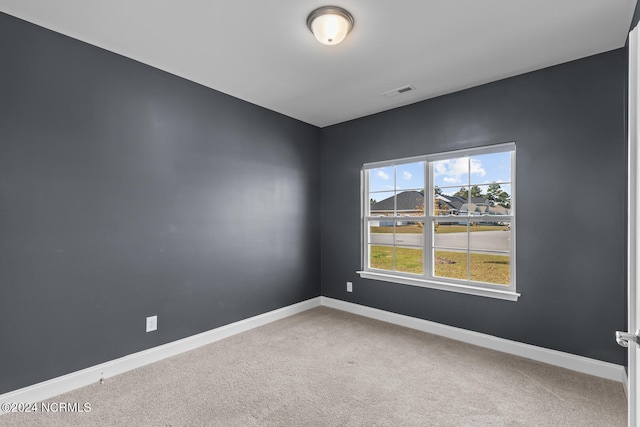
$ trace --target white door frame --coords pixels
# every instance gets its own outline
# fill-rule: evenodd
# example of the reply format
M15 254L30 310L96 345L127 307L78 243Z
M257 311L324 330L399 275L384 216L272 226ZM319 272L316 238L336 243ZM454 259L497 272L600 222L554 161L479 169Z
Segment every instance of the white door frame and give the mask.
M640 261L638 250L640 246L640 231L638 227L640 223L640 211L638 191L640 184L637 168L640 163L640 150L638 150L638 125L640 121L638 103L640 96L639 78L640 66L640 39L637 26L629 35L629 65L628 110L628 254L627 262L628 284L628 332L633 333L640 327L639 295L637 291L638 275L637 265ZM629 426L637 426L640 421L638 410L640 406L640 397L637 386L639 382L640 349L632 343L628 348L628 418Z

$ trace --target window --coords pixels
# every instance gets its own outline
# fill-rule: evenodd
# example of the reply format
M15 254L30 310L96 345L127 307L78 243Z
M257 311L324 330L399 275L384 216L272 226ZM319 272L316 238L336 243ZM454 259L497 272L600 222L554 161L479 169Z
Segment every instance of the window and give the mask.
M510 143L481 148L366 164L363 167L363 270L358 272L362 277L517 301L518 295L515 290L515 143Z

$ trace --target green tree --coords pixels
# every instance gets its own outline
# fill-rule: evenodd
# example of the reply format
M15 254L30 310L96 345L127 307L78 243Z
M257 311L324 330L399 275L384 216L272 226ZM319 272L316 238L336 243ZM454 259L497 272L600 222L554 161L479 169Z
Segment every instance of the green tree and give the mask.
M504 208L510 209L511 207L510 195L505 191L501 191L497 197L496 199L496 203L501 206L506 207Z
M453 195L458 196L465 198L465 200L468 196L468 190L466 187L462 187Z
M461 187L454 195L462 197L466 199L469 195L470 192L470 197L474 198L478 198L485 197L482 193L482 189L479 186L475 185L470 188L470 190L466 187Z
M511 207L510 199L510 195L506 191L502 190L501 186L496 183L491 183L488 188L486 197L489 201L491 206L499 205L504 207L508 209Z
M490 184L487 191L486 198L489 200L490 206L495 206L500 195L503 192L499 184L495 183L491 183L493 184Z

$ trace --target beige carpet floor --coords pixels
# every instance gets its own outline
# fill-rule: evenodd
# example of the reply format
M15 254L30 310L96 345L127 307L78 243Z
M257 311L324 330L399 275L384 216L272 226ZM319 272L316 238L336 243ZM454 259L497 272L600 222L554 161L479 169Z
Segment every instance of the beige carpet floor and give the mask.
M91 411L82 413L12 413L0 416L0 425L9 426L402 426L626 426L626 398L621 384L586 375L323 307L308 311L159 362L56 397L48 402L90 404Z

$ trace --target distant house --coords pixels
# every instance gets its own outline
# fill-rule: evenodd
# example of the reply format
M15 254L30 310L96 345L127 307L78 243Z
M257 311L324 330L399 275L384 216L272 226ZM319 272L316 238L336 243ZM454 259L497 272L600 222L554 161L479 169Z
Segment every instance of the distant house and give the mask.
M489 199L482 197L472 197L469 203L464 197L454 195L450 196L436 195L435 198L438 202L438 207L442 214L461 215L510 215L510 209L504 207L499 205L492 205Z
M417 191L405 191L397 194L395 203L398 205L394 207L394 196L390 197L378 202L371 204L370 209L371 216L396 216L396 212L398 216L420 216L424 215L424 195ZM394 221L390 220L372 221L371 226L392 226ZM396 225L403 225L402 221Z
M436 207L440 215L510 215L510 209L497 205L492 206L489 199L482 197L474 197L469 201L462 197L457 195L435 195ZM420 216L424 215L424 198L423 194L417 191L405 191L397 194L395 203L398 205L394 211L394 198L393 196L371 204L370 209L371 216ZM377 225L383 226L392 225L394 221L379 221Z
M472 197L470 201L468 201L463 197L455 195L450 196L436 195L435 198L438 202L440 208L438 209L448 211L443 214L462 215L504 215L508 214L509 210L501 206L496 205L492 206L489 199L482 197Z

